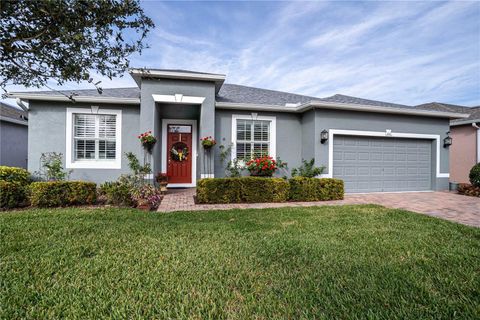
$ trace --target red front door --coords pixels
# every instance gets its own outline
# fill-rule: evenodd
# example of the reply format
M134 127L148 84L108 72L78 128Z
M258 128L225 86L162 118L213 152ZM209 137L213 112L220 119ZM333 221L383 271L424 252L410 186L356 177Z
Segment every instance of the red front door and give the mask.
M175 125L168 125L167 136L167 161L168 165L167 169L168 181L170 183L192 183L192 125Z

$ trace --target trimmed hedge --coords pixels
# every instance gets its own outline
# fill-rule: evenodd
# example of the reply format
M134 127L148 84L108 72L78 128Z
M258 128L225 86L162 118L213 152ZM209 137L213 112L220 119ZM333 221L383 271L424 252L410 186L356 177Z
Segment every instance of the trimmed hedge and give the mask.
M249 177L241 177L237 178L212 178L202 179L197 182L197 203L249 203L272 202L284 202L288 200L289 188L288 180L278 178Z
M48 182L35 182L30 185L30 200L32 206L45 207L59 207L75 205L85 205L94 204L96 200L96 184L92 182L74 181L52 181Z
M316 201L339 200L344 199L344 185L343 180L332 178L317 178L296 177L289 179L290 188L289 199L292 201Z
M9 209L23 206L27 205L27 191L25 186L18 182L4 181L0 181L0 209Z
M0 166L0 181L16 182L21 184L22 185L26 185L30 183L31 181L31 177L30 173L26 170L18 167Z

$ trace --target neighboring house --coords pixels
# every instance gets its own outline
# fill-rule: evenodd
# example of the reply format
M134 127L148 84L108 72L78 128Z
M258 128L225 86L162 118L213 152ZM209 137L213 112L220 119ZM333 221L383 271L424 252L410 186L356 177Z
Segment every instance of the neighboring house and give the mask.
M474 107L468 107L434 102L417 106L418 108L441 111L463 113L469 115L468 118L452 120L450 126L451 135L453 139L453 143L450 149L450 181L460 183L469 183L469 171L476 163L480 162L480 106Z
M28 125L26 112L4 103L0 101L0 165L27 168L27 154L28 132Z
M225 75L177 70L133 69L129 72L139 86L132 88L104 89L101 95L95 90L75 90L75 104L68 97L72 92L18 92L10 95L29 103L29 171L38 170L38 160L42 152L62 152L65 156L65 167L73 170L71 178L100 182L116 179L120 174L129 172L124 152L131 151L143 159L144 153L137 138L138 134L150 130L159 139L150 158L154 172L168 172L170 187L194 187L198 178L225 176L225 165L221 163L218 148L213 149L214 161L209 161L213 156L201 148L200 137L214 136L220 145L232 146L231 158L248 159L255 153L267 153L288 162L289 168L300 166L302 159L314 159L317 166L326 165L325 176L344 179L347 192L410 191L447 189L449 174L449 150L442 145L449 129L449 120L467 116L454 112L420 110L407 106L338 95L325 99L225 83ZM188 156L179 161L179 153Z

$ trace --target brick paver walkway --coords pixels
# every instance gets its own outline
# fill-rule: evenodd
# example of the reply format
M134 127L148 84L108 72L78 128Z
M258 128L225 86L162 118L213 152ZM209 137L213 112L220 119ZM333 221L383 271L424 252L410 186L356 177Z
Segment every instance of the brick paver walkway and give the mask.
M245 204L214 204L210 205L194 203L195 188L185 189L169 190L158 209L158 212L186 211L239 209L256 208L297 207L303 207L325 205L362 204L378 204L387 207L404 209L421 213L469 225L480 227L480 198L464 196L449 192L422 192L398 193L347 194L344 200L335 201L307 202L269 203Z

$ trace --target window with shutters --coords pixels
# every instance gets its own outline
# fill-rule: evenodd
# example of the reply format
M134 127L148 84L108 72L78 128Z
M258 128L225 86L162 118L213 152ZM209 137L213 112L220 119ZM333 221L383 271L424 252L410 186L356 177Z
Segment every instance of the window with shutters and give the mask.
M67 168L120 168L121 163L120 154L120 126L121 110L106 110L102 113L100 110L97 114L92 113L90 109L83 109L69 108L67 111Z
M275 117L257 117L253 119L249 116L234 115L232 119L233 130L232 131L233 139L232 158L236 158L240 160L248 160L255 157L267 155L275 157Z
M74 114L74 160L114 160L116 156L116 115L110 115L76 114Z

